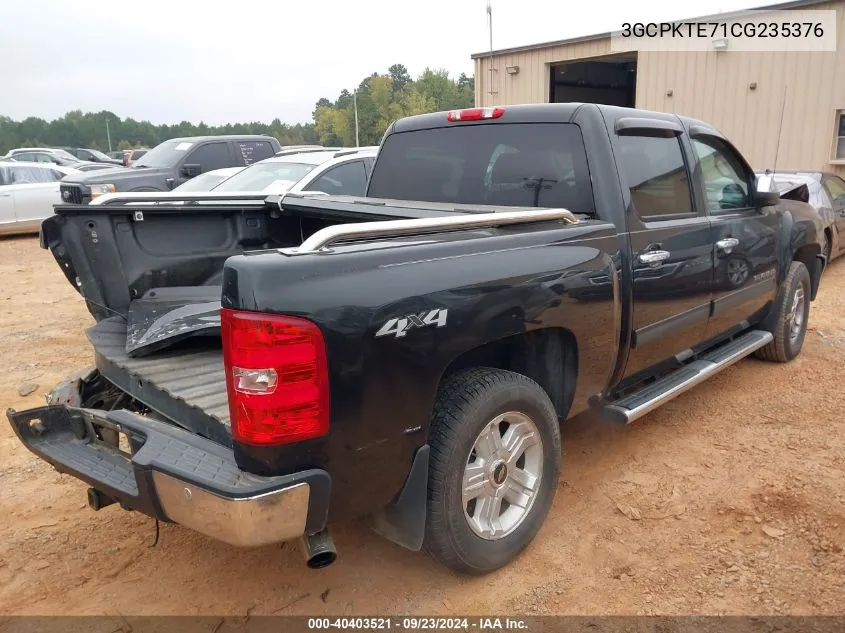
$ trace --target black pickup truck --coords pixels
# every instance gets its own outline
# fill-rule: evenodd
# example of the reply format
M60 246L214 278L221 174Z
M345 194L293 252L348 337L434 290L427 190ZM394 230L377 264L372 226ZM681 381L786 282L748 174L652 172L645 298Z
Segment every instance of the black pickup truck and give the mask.
M94 510L114 503L236 545L253 546L300 538L310 567L328 565L337 556L327 525L368 515L376 531L406 548L426 550L456 571L479 574L501 567L528 545L542 525L558 486L561 452L559 421L592 408L615 423L630 423L749 354L783 363L799 354L824 262L817 217L808 205L756 190L754 172L728 140L707 124L673 115L590 104L553 104L459 110L400 119L386 131L364 198L290 196L228 200L225 205L136 205L128 193L97 205L58 205L40 236L97 321L88 332L97 365L54 389L44 407L6 414L22 443L57 469L84 481Z
M176 138L161 143L149 151L127 168L120 167L77 174L66 177L59 186L63 202L73 204L85 204L102 195L117 192L165 192L202 173L224 168L244 166L273 156L282 149L276 138L260 135L222 135Z

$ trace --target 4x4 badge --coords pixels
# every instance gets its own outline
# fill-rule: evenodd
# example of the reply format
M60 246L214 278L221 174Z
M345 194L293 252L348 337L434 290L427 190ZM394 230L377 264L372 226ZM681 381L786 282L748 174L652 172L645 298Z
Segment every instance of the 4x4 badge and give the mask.
M376 332L375 337L380 337L392 334L397 338L404 337L411 328L418 327L422 327L434 325L438 327L444 327L447 322L448 309L434 309L434 310L422 312L419 314L414 314L399 318L393 318L389 320Z

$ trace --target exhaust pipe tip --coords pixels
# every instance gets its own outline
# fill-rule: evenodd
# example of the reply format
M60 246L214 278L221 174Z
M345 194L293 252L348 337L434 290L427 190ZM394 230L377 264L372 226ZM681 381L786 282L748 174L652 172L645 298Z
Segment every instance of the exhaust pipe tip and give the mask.
M334 562L338 556L336 550L333 540L326 529L311 535L305 535L302 540L305 557L307 566L312 569L317 569L326 567Z

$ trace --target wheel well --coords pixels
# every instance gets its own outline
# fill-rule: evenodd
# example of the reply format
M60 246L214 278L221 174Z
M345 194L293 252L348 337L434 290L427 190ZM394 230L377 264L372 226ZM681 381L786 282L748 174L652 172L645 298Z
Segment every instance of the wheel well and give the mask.
M810 274L811 286L811 299L815 299L821 274L817 274L817 268L820 264L817 257L821 251L817 244L806 244L797 249L793 256L793 261L801 261L806 267Z
M536 381L548 394L560 418L565 418L573 402L576 384L578 363L578 352L576 339L570 331L562 328L550 328L515 335L491 342L466 352L451 362L440 381L454 372L471 367L489 367L511 371L522 374Z

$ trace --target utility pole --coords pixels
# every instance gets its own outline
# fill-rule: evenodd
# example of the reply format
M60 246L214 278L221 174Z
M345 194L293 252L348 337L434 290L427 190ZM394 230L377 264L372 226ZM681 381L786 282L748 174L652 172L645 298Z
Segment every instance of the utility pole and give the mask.
M359 125L358 121L357 100L357 88L353 93L354 116L355 120L355 136L356 148L359 147Z
M108 147L110 153L112 151L112 147L110 135L109 124L108 119L106 119L107 138L108 142Z
M487 6L486 11L488 15L489 43L490 47L489 64L489 88L488 92L491 96L497 94L493 89L493 79L495 71L493 64L493 43L492 20L492 11L491 0L487 0Z

